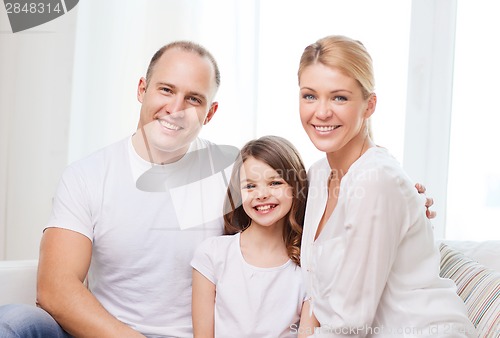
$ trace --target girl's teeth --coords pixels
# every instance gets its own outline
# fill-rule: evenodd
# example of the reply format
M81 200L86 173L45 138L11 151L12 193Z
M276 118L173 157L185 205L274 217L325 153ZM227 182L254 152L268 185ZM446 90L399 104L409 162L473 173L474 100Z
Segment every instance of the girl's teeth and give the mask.
M265 211L271 209L271 206L270 205L266 205L264 206L259 206L255 208L259 211Z

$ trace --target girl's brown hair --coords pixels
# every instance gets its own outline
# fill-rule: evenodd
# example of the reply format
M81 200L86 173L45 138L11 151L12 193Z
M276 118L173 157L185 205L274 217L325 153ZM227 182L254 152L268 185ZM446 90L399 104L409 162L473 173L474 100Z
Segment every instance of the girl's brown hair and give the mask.
M243 209L240 182L240 171L243 164L248 158L252 157L269 165L293 188L293 200L291 208L285 219L285 225L283 229L283 239L287 249L288 255L293 262L300 266L300 247L308 188L307 174L299 153L291 143L285 139L277 136L266 136L250 141L242 148L233 168L224 204L224 234L231 235L243 231L250 225L251 220Z

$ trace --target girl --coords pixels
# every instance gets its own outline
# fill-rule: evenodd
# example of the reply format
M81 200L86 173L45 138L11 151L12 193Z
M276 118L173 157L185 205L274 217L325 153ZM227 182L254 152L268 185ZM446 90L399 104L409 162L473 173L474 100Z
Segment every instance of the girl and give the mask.
M312 334L305 327L309 324L302 321L300 329L298 323L302 311L309 311L303 305L305 295L299 263L300 259L300 245L307 192L307 178L301 158L295 148L285 139L273 135L248 142L242 149L239 157L234 165L225 203L224 227L226 236L209 238L199 246L191 263L193 267L193 300L192 307L194 337L263 338L296 337L298 332Z
M312 310L321 325L314 336L341 337L463 337L474 336L474 328L468 320L464 304L456 293L453 281L438 278L440 255L434 244L432 229L423 207L423 196L419 195L400 166L387 150L376 146L369 135L368 120L375 110L377 99L375 92L371 58L362 43L343 36L328 36L306 47L301 58L298 73L300 92L300 116L303 127L313 144L327 156L314 164L309 171L310 188L316 194L309 194L305 218L301 262Z

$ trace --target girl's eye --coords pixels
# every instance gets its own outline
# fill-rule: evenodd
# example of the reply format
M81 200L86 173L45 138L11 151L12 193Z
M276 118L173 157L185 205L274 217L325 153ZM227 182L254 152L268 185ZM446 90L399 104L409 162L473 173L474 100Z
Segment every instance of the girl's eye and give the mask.
M347 101L347 98L344 96L335 96L333 99L334 101L343 102Z
M283 182L279 181L273 181L272 183L271 181L271 186L278 186L284 184Z
M247 184L243 186L242 189L251 189L255 188L255 185L253 184Z

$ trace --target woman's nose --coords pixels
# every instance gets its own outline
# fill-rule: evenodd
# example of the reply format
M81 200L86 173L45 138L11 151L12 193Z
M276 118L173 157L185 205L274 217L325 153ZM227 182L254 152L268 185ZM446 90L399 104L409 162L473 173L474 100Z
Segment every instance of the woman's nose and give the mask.
M319 119L326 119L330 118L333 114L333 112L327 101L323 100L320 100L318 103L317 108L315 114Z

